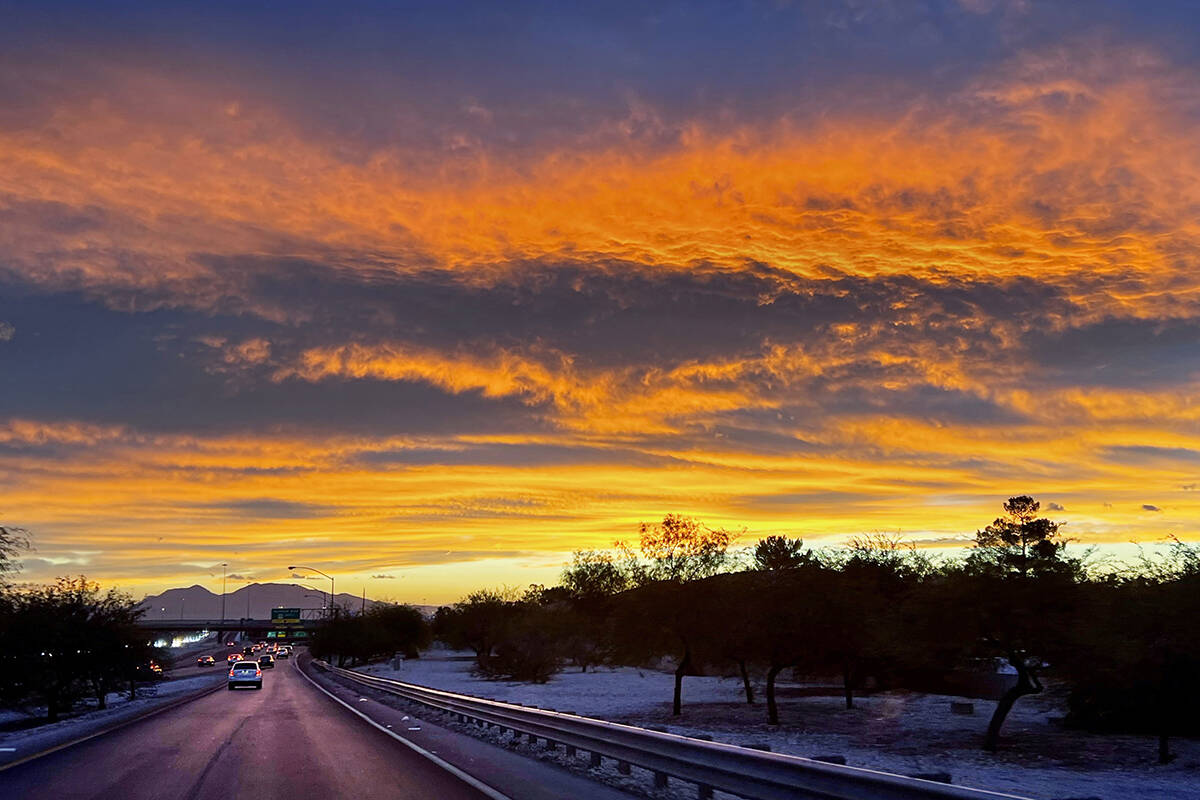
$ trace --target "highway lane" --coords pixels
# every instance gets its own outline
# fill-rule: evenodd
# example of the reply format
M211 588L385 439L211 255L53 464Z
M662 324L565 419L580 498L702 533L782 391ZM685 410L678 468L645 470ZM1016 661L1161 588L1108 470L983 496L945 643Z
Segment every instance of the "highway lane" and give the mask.
M196 800L202 798L352 798L356 800L436 798L440 800L478 800L485 795L355 717L313 688L285 661L275 670L264 670L264 689L221 691L112 733L0 773L0 798L19 798L157 800Z

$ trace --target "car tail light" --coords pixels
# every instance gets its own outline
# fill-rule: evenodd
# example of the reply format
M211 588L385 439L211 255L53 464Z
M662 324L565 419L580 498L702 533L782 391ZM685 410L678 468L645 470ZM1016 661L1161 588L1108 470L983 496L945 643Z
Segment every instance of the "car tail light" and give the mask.
M256 669L256 675L257 677L261 677L262 672L261 669Z
M229 675L230 677L234 677L234 670L231 669Z

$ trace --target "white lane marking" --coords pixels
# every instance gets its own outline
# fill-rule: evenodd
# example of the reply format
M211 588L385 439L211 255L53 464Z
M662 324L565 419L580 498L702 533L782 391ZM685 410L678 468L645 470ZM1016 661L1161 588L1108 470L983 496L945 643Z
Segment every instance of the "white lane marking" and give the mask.
M17 748L13 747L0 747L0 752L16 752Z
M296 671L317 689L372 726L428 759L435 764L484 794L491 800L513 800L513 799L467 773L436 755L374 721L324 688L300 669L297 661L292 663Z

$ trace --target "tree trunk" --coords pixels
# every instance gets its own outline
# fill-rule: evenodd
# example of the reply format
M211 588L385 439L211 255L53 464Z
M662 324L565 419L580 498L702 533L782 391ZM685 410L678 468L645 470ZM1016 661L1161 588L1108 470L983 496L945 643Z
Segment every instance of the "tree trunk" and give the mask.
M1174 758L1170 751L1169 744L1169 736L1165 729L1159 734L1158 741L1158 763L1164 765L1170 763Z
M775 687L776 677L783 668L782 666L772 665L767 672L766 691L768 710L768 719L770 724L779 724L779 719Z
M844 662L843 667L843 684L846 710L853 709L852 670L848 662Z
M737 661L743 683L747 704L752 705L755 703L753 688L750 681L746 664L744 658Z
M983 748L987 751L994 752L998 747L1000 730L1007 716L1018 699L1024 695L1040 693L1043 687L1035 674L1027 667L1023 658L1018 658L1010 653L1009 663L1017 669L1018 677L1017 683L1001 697L989 723L985 737Z
M684 676L691 666L691 657L690 646L685 645L684 654L677 667L675 674L673 705L673 716L681 716L681 699L682 681Z

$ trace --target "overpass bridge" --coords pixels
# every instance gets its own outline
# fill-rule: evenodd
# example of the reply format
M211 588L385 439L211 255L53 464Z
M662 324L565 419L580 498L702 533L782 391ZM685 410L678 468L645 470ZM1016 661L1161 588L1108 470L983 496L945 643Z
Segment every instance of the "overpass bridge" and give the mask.
M280 641L308 638L326 617L326 610L317 608L273 608L269 619L247 618L199 619L176 619L143 617L135 623L144 630L160 633L183 633L208 631L225 632L240 632L253 639L268 639Z
M300 630L310 631L319 626L321 619L303 619L298 622L283 623L269 619L252 619L248 618L216 620L200 619L143 619L137 620L136 625L147 630L179 632L200 631L235 631Z

